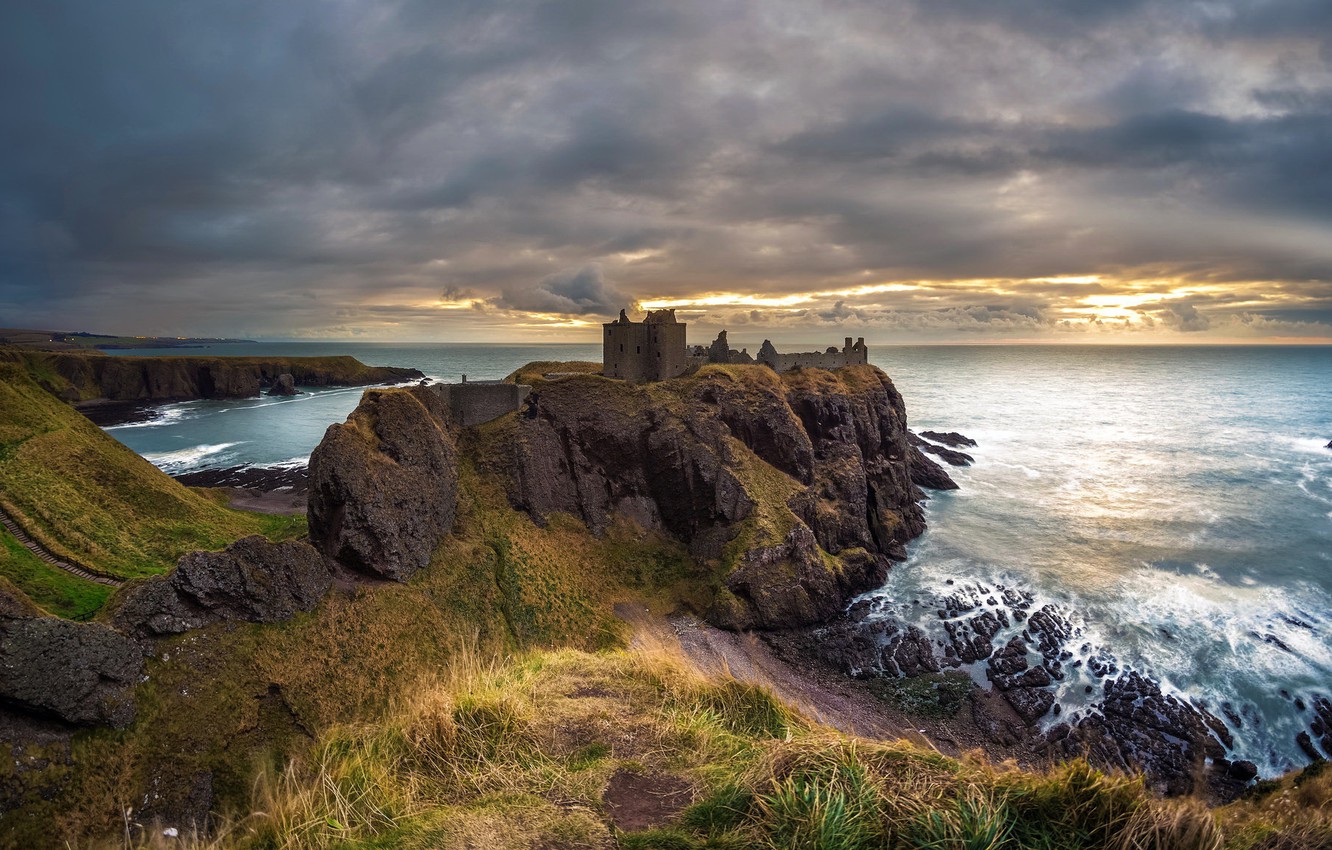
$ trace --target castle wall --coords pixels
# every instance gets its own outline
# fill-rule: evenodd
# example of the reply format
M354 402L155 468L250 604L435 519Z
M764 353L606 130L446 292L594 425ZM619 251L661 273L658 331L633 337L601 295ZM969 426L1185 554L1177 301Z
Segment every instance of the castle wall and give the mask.
M685 372L688 367L686 351L686 326L682 323L676 324L646 324L648 332L650 357L646 367L651 376L649 380L661 380L679 375Z
M833 347L821 352L817 351L785 354L778 353L769 341L764 342L756 361L768 366L778 372L783 372L798 368L812 368L835 369L855 365L864 365L868 363L868 352L862 337L853 344L851 338L846 338L844 347L840 350Z
M433 385L433 389L441 395L454 423L461 426L471 426L490 421L507 413L520 409L531 387L511 383L486 381Z
M642 323L610 323L604 326L606 335L603 342L603 374L608 377L617 378L636 383L651 380L646 367L650 358L646 353L648 349L648 334L646 325Z

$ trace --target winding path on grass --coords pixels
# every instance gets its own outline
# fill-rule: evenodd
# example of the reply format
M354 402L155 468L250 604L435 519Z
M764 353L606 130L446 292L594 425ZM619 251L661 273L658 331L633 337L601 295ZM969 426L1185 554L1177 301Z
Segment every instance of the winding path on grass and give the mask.
M82 579L111 587L120 587L124 582L93 572L87 568L75 565L57 557L31 538L7 512L0 508L0 524L39 559Z

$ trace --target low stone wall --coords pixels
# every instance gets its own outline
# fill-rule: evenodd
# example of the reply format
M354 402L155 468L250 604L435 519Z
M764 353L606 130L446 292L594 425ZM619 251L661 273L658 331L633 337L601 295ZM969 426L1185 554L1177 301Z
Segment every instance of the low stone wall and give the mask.
M442 396L455 424L462 426L470 426L487 422L512 411L519 410L530 391L530 387L512 383L484 381L434 385L433 389Z

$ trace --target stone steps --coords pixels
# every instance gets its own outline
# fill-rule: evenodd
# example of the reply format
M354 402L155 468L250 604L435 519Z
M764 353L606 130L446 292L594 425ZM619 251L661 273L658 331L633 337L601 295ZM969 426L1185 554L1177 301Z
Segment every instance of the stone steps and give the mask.
M85 567L75 565L56 557L27 534L10 515L0 508L0 524L39 559L82 579L112 587L119 587L123 585L122 581L100 574Z

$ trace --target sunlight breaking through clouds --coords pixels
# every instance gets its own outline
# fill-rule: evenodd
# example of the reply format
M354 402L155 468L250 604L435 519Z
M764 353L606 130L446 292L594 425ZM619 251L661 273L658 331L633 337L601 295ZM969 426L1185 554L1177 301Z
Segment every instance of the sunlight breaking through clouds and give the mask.
M15 66L0 81L0 297L6 324L135 333L415 339L584 338L622 307L678 306L702 335L727 325L822 341L832 328L876 342L1125 339L1172 341L1332 339L1332 8L1305 0L1187 4L1156 0L1122 4L965 4L966 14L931 0L850 1L818 8L789 0L665 4L634 0L522 0L505 5L289 1L238 15L225 6L187 5L164 17L158 0L55 0L0 9L0 48ZM264 61L222 64L209 58L242 43Z

